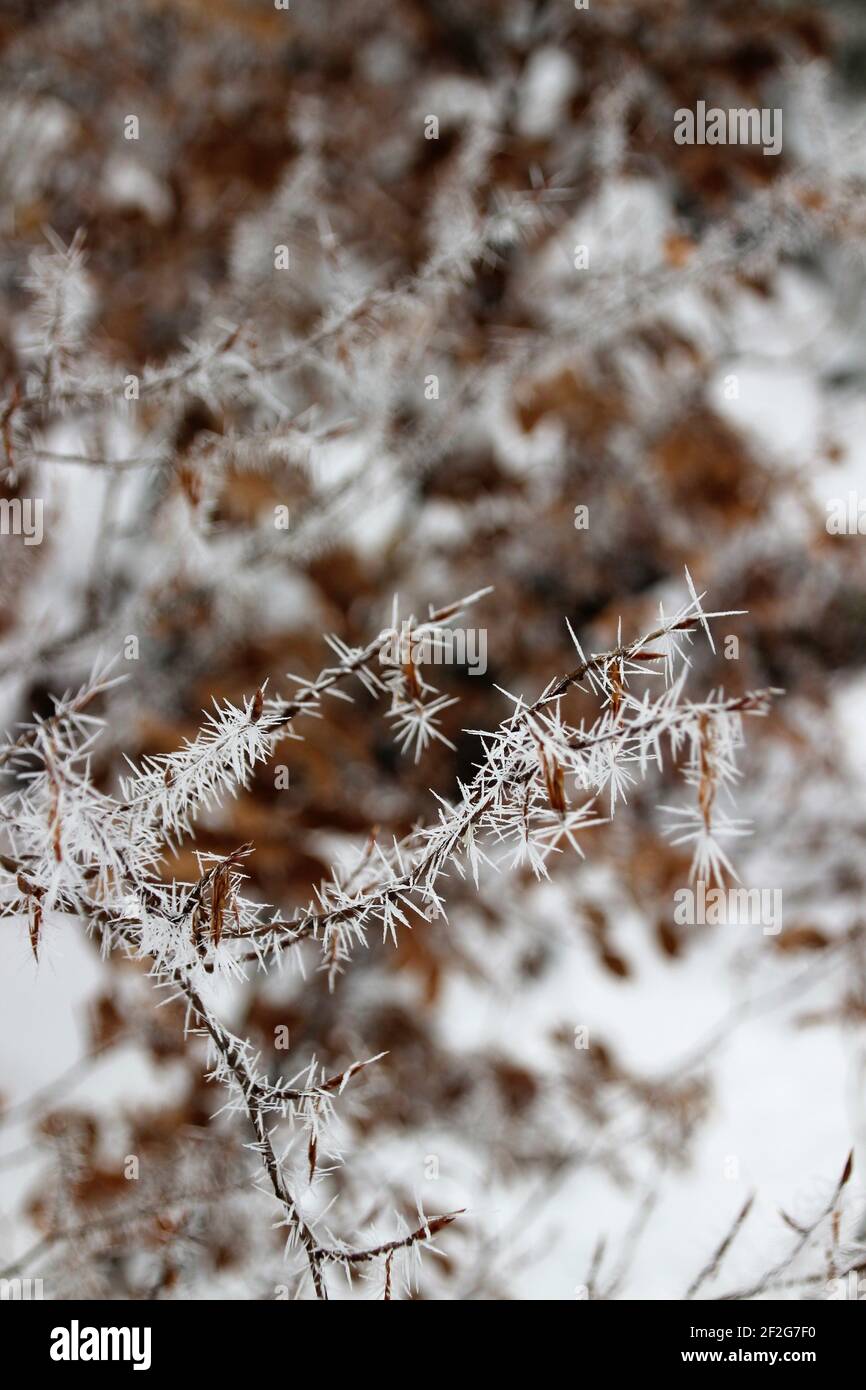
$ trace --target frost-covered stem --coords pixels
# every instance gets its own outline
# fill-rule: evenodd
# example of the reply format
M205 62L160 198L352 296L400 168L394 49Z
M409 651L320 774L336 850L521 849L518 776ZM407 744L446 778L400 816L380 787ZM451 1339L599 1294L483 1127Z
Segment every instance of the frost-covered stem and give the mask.
M496 788L484 791L490 769L482 767L467 792L467 804L453 818L447 843L444 847L435 843L402 875L369 890L350 902L331 909L303 915L293 922L278 921L255 927L251 932L226 932L227 939L248 939L284 931L290 937L289 946L318 935L320 931L354 918L357 914L414 892L431 873L438 875L439 869L462 838L496 801ZM569 750L582 750L621 740L624 732L630 737L634 734L650 733L665 722L662 714L657 713L648 719L628 726L626 730L617 727L596 736L579 736L568 741ZM715 706L714 713L763 713L776 692L768 688L732 698ZM610 659L631 649L619 648L614 652L595 658L558 683L559 694L580 679L590 666L602 669ZM515 787L527 783L538 774L536 768L514 774L512 781ZM522 719L527 722L552 696L545 694L524 712ZM688 707L683 713L690 719L693 711ZM473 792L481 798L472 804Z
M391 1240L367 1249L350 1252L319 1246L319 1255L322 1260L328 1260L348 1264L361 1264L384 1256L388 1258L401 1249L407 1249L416 1244L426 1241L453 1222L466 1209L459 1209L450 1213L431 1218L404 1237Z
M44 737L50 737L64 725L76 719L103 693L119 683L124 677L108 678L104 675L92 680L73 697L65 699L59 702L53 715L33 725L27 727L17 739L0 747L0 769L17 755L28 752L38 740Z
M287 1185L272 1145L260 1099L263 1089L251 1072L239 1050L230 1037L210 1013L197 991L183 972L176 972L173 978L211 1038L215 1047L234 1077L242 1093L251 1125L256 1136L257 1146L276 1197L284 1209L286 1221L304 1247L317 1299L327 1300L328 1296L323 1267L328 1262L353 1265L391 1256L398 1251L429 1240L463 1213L463 1209L431 1218L407 1235L361 1250L345 1250L320 1245L311 1229L299 1214L296 1202ZM358 1065L324 1083L322 1089L342 1084ZM304 1093L286 1091L283 1098Z
M605 652L595 654L565 675L542 695L527 712L534 713L548 702L564 694L570 687L579 682L592 671L603 671L621 659L628 658L634 659L648 644L667 637L676 632L694 632L698 626L698 618L689 618L659 626L630 643L622 644ZM640 658L653 661L661 658L657 655Z
M768 1271L760 1280L750 1287L721 1295L719 1301L737 1301L756 1298L770 1287L779 1275L785 1272L805 1247L810 1239L825 1221L835 1213L843 1190L851 1178L853 1171L854 1155L852 1151L848 1156L841 1175L835 1186L831 1199L812 1222L801 1226L789 1221L798 1232L798 1237L788 1254Z
M264 686L240 709L231 704L217 705L200 733L177 752L143 760L145 765L124 783L125 798L120 809L138 813L147 821L160 822L164 831L188 830L191 812L223 786L244 786L251 767L270 756L273 750L299 714L317 712L324 694L335 691L337 686L355 674L370 688L381 691L389 688L367 668L394 641L394 628L387 628L357 651L346 647L335 638L330 641L341 657L338 665L325 668L292 699L265 699ZM413 629L417 637L437 632L491 590L483 589L432 613L426 622Z
M707 1262L692 1282L685 1295L686 1300L693 1299L705 1282L716 1275L728 1251L734 1242L749 1214L754 1203L755 1193L753 1192L747 1198L739 1211L725 1236Z
M296 1202L287 1185L272 1145L262 1109L256 1094L256 1083L237 1047L208 1010L194 987L183 972L176 972L173 978L211 1038L215 1047L234 1077L243 1096L249 1119L256 1137L257 1147L275 1195L284 1210L286 1223L295 1234L305 1250L316 1295L319 1300L327 1300L327 1290L322 1269L322 1256L313 1232L300 1215Z

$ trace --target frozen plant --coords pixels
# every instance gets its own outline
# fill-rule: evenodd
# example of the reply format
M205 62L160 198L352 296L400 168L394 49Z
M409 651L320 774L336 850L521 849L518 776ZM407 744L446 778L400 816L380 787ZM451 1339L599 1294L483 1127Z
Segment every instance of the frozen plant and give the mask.
M274 1134L285 1121L305 1134L304 1175L312 1185L338 1156L328 1151L327 1130L334 1103L354 1076L380 1059L364 1058L327 1077L311 1058L289 1080L268 1078L251 1043L221 1021L210 997L214 975L243 978L251 961L265 970L299 942L317 942L321 967L334 979L374 927L399 948L399 930L447 913L445 880L450 869L478 884L483 865L529 866L536 877L548 877L551 857L568 847L583 856L579 836L601 822L600 806L613 816L633 783L670 758L699 797L694 871L720 874L731 865L716 843L715 798L734 783L743 715L764 715L774 692L767 689L728 699L720 690L697 702L685 696L689 641L725 613L705 611L688 574L689 599L639 638L587 656L573 633L579 664L530 702L510 695L513 711L497 728L481 736L484 756L473 779L450 801L441 801L438 818L388 846L373 840L349 873L336 869L308 905L285 918L243 896L244 864L254 849L247 843L225 858L199 855L200 877L193 883L162 879L158 872L177 837L193 834L200 810L243 789L255 764L270 757L282 738L299 739L295 726L303 714L324 717L324 696L351 698L342 687L353 676L371 693L390 693L391 710L423 749L442 699L410 668L377 669L377 659L390 638L389 628L361 649L332 642L340 661L286 699L258 691L241 706L216 702L198 736L175 753L147 760L111 796L92 780L90 754L101 723L90 707L117 682L109 673L95 673L88 685L0 746L0 763L15 774L16 786L0 802L5 851L0 862L2 915L26 922L34 955L38 957L46 915L78 919L100 936L104 952L121 951L149 962L154 983L186 1004L188 1030L206 1035L212 1060L208 1075L226 1088L229 1108L245 1112L264 1175L280 1208L289 1253L306 1267L317 1298L328 1298L328 1270L339 1266L348 1275L383 1265L385 1297L390 1297L397 1261L409 1279L423 1247L459 1213L427 1218L419 1207L417 1227L371 1245L352 1245L305 1208L294 1146L280 1156ZM600 709L594 722L570 723L564 709L574 687L594 696ZM425 635L454 620L482 595L477 594L432 613L414 632ZM635 693L634 683L656 676L662 690Z

